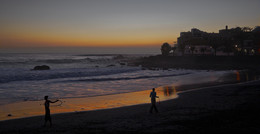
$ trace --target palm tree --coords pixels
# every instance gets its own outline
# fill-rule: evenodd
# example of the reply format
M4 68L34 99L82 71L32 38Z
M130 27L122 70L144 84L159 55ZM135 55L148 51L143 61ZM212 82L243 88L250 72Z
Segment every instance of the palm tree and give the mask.
M161 46L161 51L163 56L169 56L169 54L172 49L172 47L166 42L162 44L164 45Z

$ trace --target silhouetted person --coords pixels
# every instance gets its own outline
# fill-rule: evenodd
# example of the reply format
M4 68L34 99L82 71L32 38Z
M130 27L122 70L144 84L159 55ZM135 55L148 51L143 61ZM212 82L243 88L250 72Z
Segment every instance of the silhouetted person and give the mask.
M53 102L49 100L48 101L48 96L46 96L44 97L45 101L44 106L45 104L45 121L44 125L45 127L48 120L50 123L50 128L52 126L52 122L50 114L50 107L49 109L50 103L55 103L60 100L57 100Z
M151 94L150 92L151 104L152 104L150 109L150 113L152 113L153 109L155 109L155 112L158 113L158 111L156 105L156 98L160 98L157 96L156 95L155 88L153 88Z

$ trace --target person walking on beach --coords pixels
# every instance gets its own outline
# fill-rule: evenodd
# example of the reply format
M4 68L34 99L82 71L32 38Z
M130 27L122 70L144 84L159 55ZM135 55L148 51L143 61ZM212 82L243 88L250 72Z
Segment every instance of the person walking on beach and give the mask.
M153 88L151 94L150 92L151 104L152 104L150 109L150 113L152 113L153 109L155 109L155 112L158 113L158 111L156 105L156 98L160 98L157 96L156 95L155 88Z
M48 100L48 96L45 96L44 98L45 100L45 104L44 102L45 108L45 120L44 127L45 127L47 122L49 121L50 123L50 128L52 126L52 122L50 114L50 107L49 109L50 103L55 103L60 100L52 101Z

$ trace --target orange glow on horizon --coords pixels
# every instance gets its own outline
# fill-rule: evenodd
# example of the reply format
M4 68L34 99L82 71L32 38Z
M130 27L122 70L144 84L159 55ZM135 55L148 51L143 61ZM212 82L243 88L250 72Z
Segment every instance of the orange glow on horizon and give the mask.
M41 28L33 29L29 27L24 27L12 26L14 27L3 28L3 31L0 32L0 37L1 47L111 47L129 47L134 46L132 47L143 46L160 46L162 43L167 42L171 44L177 39L178 34L174 34L172 35L170 31L166 32L156 31L146 31L141 29L135 30L128 30L124 31L120 30L116 31L110 30L112 31L102 31L88 32L84 31L62 30L54 30Z
M167 39L157 39L151 38L151 40L147 39L149 38L138 39L138 37L129 38L125 37L124 38L122 37L118 39L112 38L104 38L100 37L99 39L97 38L90 38L92 39L84 38L62 37L25 37L11 36L10 38L0 39L2 45L0 46L5 47L11 47L9 46L18 47L111 47L134 47L141 46L139 47L146 46L160 46L164 41L165 43Z

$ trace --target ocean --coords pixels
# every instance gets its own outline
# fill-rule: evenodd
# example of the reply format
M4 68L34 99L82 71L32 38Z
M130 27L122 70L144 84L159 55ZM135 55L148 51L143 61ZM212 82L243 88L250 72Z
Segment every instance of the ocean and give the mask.
M148 55L133 54L129 54L118 57L118 54L86 54L72 53L68 54L60 53L2 53L0 56L0 105L8 104L16 102L43 100L43 97L47 95L54 99L71 98L76 98L114 94L147 90L163 86L213 82L219 82L230 81L223 79L226 75L235 74L235 71L221 71L199 70L172 69L166 70L145 70L140 66L130 66L122 64L124 61ZM46 65L50 66L51 70L31 70L35 67L40 65Z

